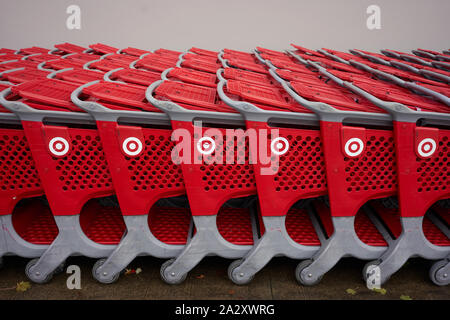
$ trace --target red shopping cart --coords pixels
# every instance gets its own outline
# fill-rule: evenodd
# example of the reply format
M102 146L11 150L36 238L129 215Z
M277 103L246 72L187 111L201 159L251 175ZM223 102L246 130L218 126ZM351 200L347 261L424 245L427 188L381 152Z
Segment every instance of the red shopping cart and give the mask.
M370 215L363 207L369 200L385 198L396 194L395 169L396 171L391 117L365 99L354 99L354 95L329 82L327 78L316 76L315 80L309 76L304 80L303 74L298 76L295 81L285 81L282 77L291 73L280 72L268 63L271 68L270 73L297 102L315 112L319 117L322 142L326 171L329 200L329 209L324 205L314 205L314 210L321 216L331 211L332 224L328 228L334 231L312 258L299 264L296 271L296 278L302 285L313 285L319 282L324 274L334 266L342 257L351 256L366 260L381 256L393 240L392 234L383 224L383 211L376 216Z
M120 240L124 232L125 227L122 216L117 207L105 201L100 203L96 199L112 195L114 190L104 155L100 139L91 117L87 114L81 112L70 100L70 94L80 85L58 80L46 79L26 82L3 91L0 99L2 104L17 115L20 119L44 190L59 231L57 236L40 258L30 261L25 270L28 277L36 283L44 283L50 280L54 272L70 255L79 254L98 258L108 256ZM20 101L6 99L12 93L24 99Z
M171 207L157 205L157 200L184 195L185 190L180 166L173 163L171 159L171 153L175 143L171 139L171 131L169 117L145 101L145 88L113 82L92 82L79 87L72 95L72 101L81 108L87 111L95 118L118 199L127 229L127 233L118 246L109 257L98 261L92 271L94 278L103 283L111 283L117 280L122 270L138 255L149 255L161 258L173 258L179 254L190 236L191 222L189 208ZM81 100L78 96L84 96L86 100Z
M233 207L228 200L250 196L256 193L252 167L248 162L248 148L243 147L247 142L234 136L226 136L226 130L237 126L242 128L244 124L241 116L218 99L215 89L186 83L162 80L154 83L147 89L146 96L148 101L165 112L171 120L172 126L177 136L183 135L184 139L189 139L180 155L180 162L195 229L195 233L179 256L164 263L161 268L162 279L167 283L176 284L184 281L189 271L193 268L206 256L211 254L233 259L243 257L250 249L257 237L255 220L249 205L242 207ZM226 150L233 150L233 156L226 161ZM213 157L221 158L220 163L213 163Z

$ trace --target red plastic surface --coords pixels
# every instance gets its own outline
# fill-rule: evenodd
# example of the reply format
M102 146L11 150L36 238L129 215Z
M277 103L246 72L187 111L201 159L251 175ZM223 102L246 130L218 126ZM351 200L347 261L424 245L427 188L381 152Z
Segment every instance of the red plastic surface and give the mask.
M80 84L85 84L94 81L103 79L103 73L98 72L84 69L73 69L75 70L70 70L66 71L56 74L56 79L60 79L69 82Z
M113 191L112 183L104 155L100 138L96 130L64 127L44 126L41 122L31 121L22 121L26 136L46 195L54 215L70 215L79 214L83 206L89 199L111 195ZM59 157L52 155L48 149L48 140L53 139L52 131L64 131L69 138L70 147L68 153Z
M133 56L138 57L146 53L150 53L150 51L140 49L131 47L128 47L121 50L121 52L125 54Z
M55 222L52 214L47 206L44 206L40 200L35 199L31 201L15 208L12 214L12 222L14 229L21 238L30 243L38 245L50 245L58 234L58 228Z
M219 53L217 52L204 49L196 48L197 47L193 47L189 49L189 51L200 55L210 56L213 57L217 57Z
M44 54L49 52L50 50L45 48L33 46L33 47L28 48L24 48L20 49L20 53L22 54L29 55L39 53L44 53Z
M82 111L71 102L70 94L80 85L59 80L51 79L42 79L40 80L34 80L26 82L11 88L13 93L17 94L24 98L37 102L51 105L67 109L67 110Z
M186 68L176 68L171 70L168 76L172 78L178 79L184 82L205 86L209 87L216 88L217 84L217 78L215 74L208 73L195 70Z
M3 76L6 80L16 84L37 79L42 79L46 78L49 73L50 72L36 69L27 68L25 69L12 72L4 74Z
M448 153L450 149L450 130L438 129L438 139L436 142L436 151L430 156L426 158L421 158L416 155L416 143L415 139L416 131L416 123L394 122L395 138L395 144L398 150L396 159L398 168L399 192L399 197L401 213L402 217L413 217L424 216L427 210L436 202L441 199L450 198L450 181L448 177L450 165Z
M229 208L222 207L217 216L217 225L219 232L225 240L236 245L254 245L253 236L250 212L248 209Z
M121 80L128 83L133 84L139 85L147 87L152 83L158 80L161 80L161 76L159 72L155 72L136 69L130 69L126 68L128 69L123 69L115 72L110 76L114 79Z
M86 50L87 48L82 47L74 44L69 43L65 42L67 43L57 44L54 47L63 52L68 53L80 53Z
M157 95L176 102L183 104L183 107L190 108L189 106L204 108L214 111L231 112L236 112L222 103L219 105L219 99L215 89L191 84L171 81L165 81L156 88L155 92Z
M308 214L306 210L291 208L287 214L286 219L286 226L287 232L292 239L296 242L302 245L311 246L320 246L320 241Z
M174 245L185 245L187 241L190 225L191 217L189 209L169 207L153 207L149 215L149 227L154 236L159 240L167 244Z
M322 141L324 148L328 189L330 200L332 216L354 216L361 206L369 200L394 195L397 190L397 170L395 160L395 152L393 132L389 130L365 129L365 135L364 148L357 157L349 157L344 154L342 146L344 142L341 137L344 127L341 123L321 121L321 127ZM359 127L350 127L354 129Z
M95 44L93 44L88 47L92 49L94 49L93 50L102 54L115 53L120 49L114 47L99 43Z
M93 199L85 205L80 215L80 222L81 228L88 238L97 243L105 245L117 245L120 241L126 229L122 214L120 212L119 208L111 206L103 206Z
M33 158L26 138L23 130L0 128L0 215L6 214L10 214L17 202L24 198L36 196L43 194L43 192Z
M122 146L118 138L118 133L121 132L125 136L135 136L131 131L129 135L127 131L130 127L119 126L114 122L98 122L99 130L115 189L122 211L123 215L138 215L147 214L154 203L161 198L177 196L185 193L183 178L180 166L172 162L171 153L175 145L175 141L171 141L171 130L146 128L140 129L143 137L143 152L139 155L135 157L126 156L122 151Z

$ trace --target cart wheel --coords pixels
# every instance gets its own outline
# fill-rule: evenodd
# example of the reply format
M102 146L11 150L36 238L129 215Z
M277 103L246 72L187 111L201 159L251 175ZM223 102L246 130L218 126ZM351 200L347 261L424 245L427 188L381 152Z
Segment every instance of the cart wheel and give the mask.
M53 273L48 274L46 278L42 279L43 278L36 278L36 274L35 273L31 273L30 270L32 267L36 265L39 260L39 258L35 258L28 262L25 268L25 273L28 278L33 282L39 284L44 284L49 282L53 277Z
M307 276L302 275L303 270L312 264L313 260L309 259L303 261L297 265L295 272L295 276L297 281L301 284L305 286L313 286L317 284L322 280L322 276L321 276L316 279L311 279L306 275Z
M239 285L245 285L249 283L253 280L254 276L251 276L251 277L247 279L243 279L238 276L236 277L233 273L234 270L242 264L243 260L244 259L238 259L240 260L236 260L231 263L228 268L228 276L229 278L234 284Z
M363 268L362 274L364 281L367 281L368 276L367 272L368 274L369 267L376 266L377 266L381 263L380 262L379 260L374 260L366 263Z
M92 274L94 278L95 279L99 282L103 284L111 284L117 281L120 275L120 273L114 274L112 277L108 278L104 277L100 277L99 274L98 269L105 263L106 259L100 259L98 260L97 260L92 269Z
M438 275L439 271L443 270L448 263L450 263L446 260L442 260L435 262L430 269L429 274L430 278L435 285L440 286L445 286L449 284L450 282L450 274L444 274Z
M174 285L183 283L187 277L187 273L184 274L177 278L174 277L168 278L165 276L165 271L168 267L174 263L175 259L170 259L162 264L160 269L160 273L162 280L168 284Z
M59 274L64 272L65 268L65 262L61 263L53 273L54 274Z

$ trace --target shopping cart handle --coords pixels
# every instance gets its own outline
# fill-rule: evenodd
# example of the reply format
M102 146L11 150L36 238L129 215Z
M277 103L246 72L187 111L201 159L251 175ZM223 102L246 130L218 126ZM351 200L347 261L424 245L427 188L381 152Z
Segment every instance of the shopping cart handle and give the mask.
M350 64L355 67L362 70L369 72L378 76L389 80L400 86L404 86L405 81L395 76L385 72L380 71L376 69L374 69L362 63L352 60L350 60Z
M217 88L217 90L218 94L222 101L223 101L228 105L243 114L254 113L258 113L262 110L258 108L252 104L246 102L233 100L226 95L223 89L224 85L226 84L226 80L222 80L218 83Z
M41 55L41 53L37 53L33 54L27 55L20 59L24 61L29 59L30 57L37 56Z
M305 99L296 93L285 80L279 77L276 73L274 69L269 69L269 72L274 79L280 83L285 91L297 102L303 106L314 112L318 114L330 113L334 113L337 111L330 106L324 103L318 102L312 102Z
M347 65L349 64L349 62L341 58L330 53L325 50L321 49L320 49L316 51L320 53L321 53L326 56L331 58L336 61Z
M158 86L164 82L164 80L160 80L153 82L146 90L146 91L145 95L148 102L157 107L163 111L169 114L182 112L183 113L189 111L185 109L174 103L170 101L163 101L156 99L153 95L154 92Z
M44 71L48 71L52 72L54 71L53 69L49 69L44 67L47 61L45 61L43 62L39 64L38 63L37 69Z
M438 92L432 90L428 88L424 87L412 82L404 82L404 87L414 91L417 91L430 96L449 106L450 106L450 98Z
M440 73L435 72L428 70L421 69L420 68L419 73L427 77L434 79L438 79L438 80L446 82L448 84L450 84L450 77Z
M2 72L0 72L0 77L3 77L4 74L5 76L5 74L14 72L18 71L25 70L25 67L19 67L21 68L16 68L8 70L6 70ZM6 81L1 81L4 82L8 82Z
M415 73L420 72L421 69L419 69L401 62L397 61L392 61L391 60L390 65L402 70L413 72Z
M167 75L175 68L169 68L165 70L161 73L161 79L164 80L170 80L167 77Z
M102 60L102 58L99 59L90 61L89 61L83 65L83 69L93 71L97 71L93 69L91 69L89 67L92 63L97 62Z
M182 68L181 67L183 66L181 65L184 60L183 56L184 58L184 55L188 52L185 52L181 53L178 57L178 59L176 63L176 67Z
M417 56L422 57L428 58L431 59L436 59L436 56L428 52L423 51L419 50L412 50L411 52Z
M48 110L40 110L32 108L22 102L18 101L10 101L6 99L12 92L11 88L8 88L0 92L0 104L18 116L21 120L32 121L41 121L45 118L60 119L64 119L65 121L76 122L88 123L92 122L92 118L87 114L79 112L71 112Z
M223 56L224 52L222 51L218 54L218 58L219 60L222 64L223 68L230 68L230 65L229 65L227 60L223 58Z
M380 99L365 91L351 83L346 81L342 81L342 86L349 89L354 92L360 95L379 107L387 111L396 115L400 113L412 114L414 112L409 108L402 104L394 102L388 102Z
M266 62L266 60L261 57L259 53L256 49L253 49L252 51L255 56L261 63L265 64Z
M411 62L420 64L431 67L433 66L433 64L422 59L418 57L414 57L409 55L401 54L400 57L404 60L409 61Z
M57 74L72 70L74 70L74 68L64 68L66 69L57 70L48 74L47 77L49 79L53 79L55 78Z
M111 79L111 75L116 72L125 69L121 67L109 71L104 74L103 79L104 81L117 83L124 84L128 84L125 82Z
M82 93L84 89L100 82L99 80L96 80L82 85L76 89L71 93L71 100L76 106L85 111L91 113L98 113L107 112L111 110L95 102L91 101L84 101L79 98L79 97Z

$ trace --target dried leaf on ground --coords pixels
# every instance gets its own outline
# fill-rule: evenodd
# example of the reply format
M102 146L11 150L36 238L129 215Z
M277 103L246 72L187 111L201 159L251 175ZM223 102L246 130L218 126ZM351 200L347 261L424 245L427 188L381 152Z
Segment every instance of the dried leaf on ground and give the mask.
M401 295L400 298L402 300L413 300L410 296L406 295Z
M136 274L140 274L142 271L142 269L141 268L137 268L135 271Z
M31 284L28 282L20 281L22 282L17 283L16 290L18 292L24 292L31 288Z
M387 292L387 290L383 288L378 289L376 288L375 288L372 290L383 295L385 295Z
M354 289L348 288L346 291L347 293L351 295L355 295L357 293Z

